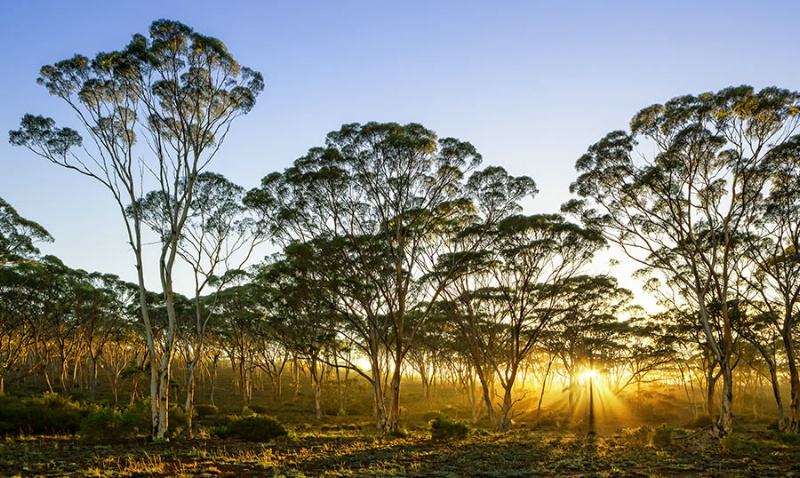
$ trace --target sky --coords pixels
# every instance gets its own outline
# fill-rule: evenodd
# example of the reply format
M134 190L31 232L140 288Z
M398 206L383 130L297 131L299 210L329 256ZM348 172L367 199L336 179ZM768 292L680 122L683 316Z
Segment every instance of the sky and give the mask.
M134 282L135 270L119 213L110 195L99 184L51 164L24 149L8 145L7 132L18 128L20 118L27 113L53 117L60 126L78 126L65 105L35 82L40 68L80 53L92 58L97 52L123 49L134 33L145 33L153 20L164 18L180 21L203 34L221 39L240 63L263 73L266 86L251 114L238 119L210 169L249 189L257 186L264 175L284 169L344 123L376 121L418 122L440 134L471 142L483 156L485 165L500 165L514 175L529 175L541 190L525 212L555 212L570 196L568 188L576 176L574 164L587 148L609 132L625 128L638 110L683 94L695 94L743 84L800 89L799 43L800 5L793 1L583 1L361 0L279 1L141 0L134 2L39 0L0 2L0 64L4 64L0 99L0 195L23 216L44 226L56 241L39 246L43 253L56 255L71 267L113 273Z

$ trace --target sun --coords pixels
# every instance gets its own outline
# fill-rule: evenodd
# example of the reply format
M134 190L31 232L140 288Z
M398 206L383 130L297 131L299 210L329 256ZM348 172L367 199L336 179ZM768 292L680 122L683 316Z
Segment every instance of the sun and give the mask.
M578 378L581 384L587 383L591 381L593 382L600 377L600 373L596 370L589 368L587 368L579 374Z

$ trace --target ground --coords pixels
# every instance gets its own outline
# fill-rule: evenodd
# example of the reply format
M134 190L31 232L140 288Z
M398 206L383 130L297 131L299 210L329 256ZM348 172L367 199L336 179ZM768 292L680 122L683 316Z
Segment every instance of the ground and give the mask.
M252 443L205 439L183 440L160 444L140 442L114 445L89 445L71 437L8 438L0 446L0 474L6 476L121 477L188 477L192 476L269 477L540 477L553 476L576 477L769 477L800 476L800 438L767 431L738 431L724 440L715 439L703 432L688 438L679 430L642 427L594 437L582 432L520 428L504 435L478 430L467 439L454 441L434 441L423 431L415 431L405 438L385 437L370 430L307 430L267 443Z

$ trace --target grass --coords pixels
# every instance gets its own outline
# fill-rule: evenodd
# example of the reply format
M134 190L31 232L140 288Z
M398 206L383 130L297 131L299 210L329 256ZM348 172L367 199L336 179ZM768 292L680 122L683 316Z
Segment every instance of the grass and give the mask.
M219 439L189 440L166 444L86 445L71 437L40 437L35 440L7 440L0 445L0 468L5 476L148 477L202 476L369 477L520 477L553 476L586 477L745 477L800 476L800 447L774 434L755 431L741 431L722 441L701 435L681 440L682 431L676 430L676 438L669 442L654 440L656 429L623 430L607 436L590 437L583 433L536 430L527 428L506 434L484 433L455 443L431 440L429 435L417 431L407 438L388 439L366 431L341 430L325 432L313 430L266 444L224 441Z
M72 435L56 436L9 436L0 441L0 476L107 477L439 477L634 477L769 477L800 476L800 437L766 429L775 416L737 414L734 435L720 441L705 433L689 436L704 424L687 417L685 403L676 401L674 393L654 391L638 401L628 400L623 408L610 409L597 415L597 436L589 436L584 413L566 416L563 394L546 401L541 414L536 412L536 396L520 401L512 432L505 434L494 433L487 422L471 423L471 410L463 395L448 387L440 388L431 404L426 401L418 383L408 382L403 390L402 426L409 432L389 437L376 432L369 389L356 381L352 385L347 416L338 416L335 396L328 397L325 417L316 420L312 395L304 388L295 402L287 386L283 400L272 400L269 390L256 389L249 411L276 416L289 434L263 443L219 438L212 431L230 422L230 416L241 416L243 408L229 380L220 381L216 407L207 405L194 424L200 427L193 439L175 439L167 443L154 444L141 437L115 443L107 441L91 442ZM469 421L469 434L440 440L432 439L430 422L435 419L456 423ZM769 410L773 405L767 400L760 409Z

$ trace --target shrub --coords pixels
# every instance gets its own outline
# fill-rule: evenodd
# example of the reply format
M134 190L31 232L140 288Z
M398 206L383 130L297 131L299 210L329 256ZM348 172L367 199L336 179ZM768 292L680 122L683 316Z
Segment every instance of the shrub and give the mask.
M647 448L650 444L652 432L653 430L647 426L640 427L623 429L622 434L622 438L624 443L627 448L636 451L642 451Z
M673 434L673 429L669 428L665 426L662 426L654 430L652 437L652 443L655 447L659 448L663 448L668 447L672 444Z
M249 409L253 412L257 414L264 414L268 413L268 411L267 407L260 405L249 405Z
M427 412L422 415L422 420L428 423L435 419L439 419L446 418L446 417L443 413L436 411L430 411L432 412Z
M406 439L412 436L412 432L411 432L405 428L399 428L394 431L387 434L386 437L390 439Z
M92 443L111 443L129 439L135 437L135 431L125 425L122 419L122 414L112 408L104 408L91 413L85 418L81 424L80 433L80 438L84 441Z
M466 438L469 432L469 427L465 422L450 419L445 417L438 417L430 421L431 438L434 440L441 440L462 439Z
M231 420L226 426L222 426L214 429L215 433L222 438L230 438L257 442L264 441L268 441L282 436L286 436L288 432L278 420L272 417L252 415Z
M217 406L209 404L195 404L193 408L198 418L200 419L216 415L219 413L219 409Z
M83 416L80 404L66 396L55 393L46 393L22 400L20 413L17 417L17 429L34 434L75 434L79 431Z
M24 406L18 398L4 395L0 395L0 434L6 435L10 434L19 433L21 426L23 425L22 420L25 414Z
M111 443L130 440L142 435L149 433L151 422L149 400L140 400L134 404L119 410L109 407L97 409L89 414L81 423L80 434L82 440L92 443L102 443L107 442Z

